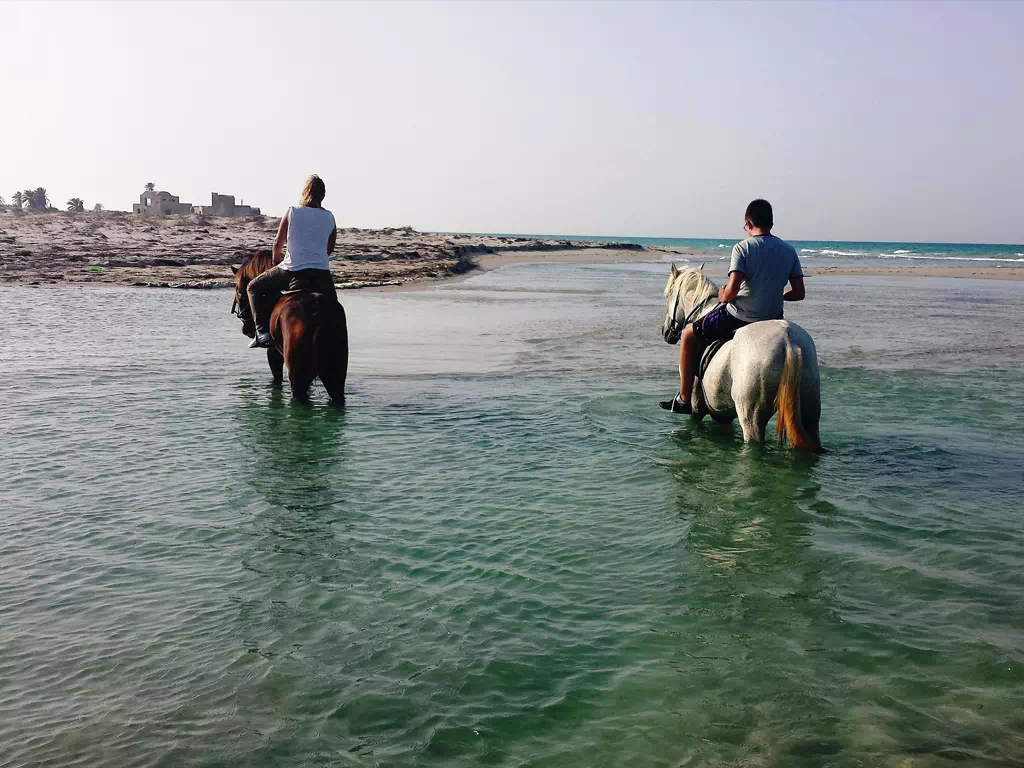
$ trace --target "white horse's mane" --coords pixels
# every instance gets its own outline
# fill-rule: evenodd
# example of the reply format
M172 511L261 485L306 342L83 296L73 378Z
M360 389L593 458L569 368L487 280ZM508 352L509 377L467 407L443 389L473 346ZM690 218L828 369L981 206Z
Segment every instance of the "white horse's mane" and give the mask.
M703 275L703 271L690 267L678 268L673 264L677 272L669 277L664 294L667 299L678 291L685 303L691 307L713 295L718 295L718 286Z

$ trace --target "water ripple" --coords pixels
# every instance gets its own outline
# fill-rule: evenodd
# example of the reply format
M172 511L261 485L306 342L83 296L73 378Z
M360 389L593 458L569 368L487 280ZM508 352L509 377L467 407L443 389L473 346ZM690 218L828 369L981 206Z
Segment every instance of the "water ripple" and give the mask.
M13 318L0 392L16 417L0 424L0 461L8 469L0 493L0 765L354 765L891 765L1012 764L1024 761L1018 702L1024 679L1020 505L1024 456L1016 425L1024 384L1019 371L999 362L1021 350L1005 332L1021 315L1014 285L981 285L979 316L957 309L970 296L943 294L908 322L860 317L849 307L893 300L875 281L816 284L817 297L795 311L818 339L823 368L825 457L798 457L776 446L743 447L736 426L696 425L658 411L655 401L674 385L674 350L657 338L663 266L545 266L490 273L447 291L347 298L355 349L348 407L337 411L318 391L310 408L292 406L246 349L222 293L0 289ZM952 338L933 340L919 328L943 320L963 324ZM421 338L409 341L409 316L420 318ZM989 310L1008 318L994 330Z

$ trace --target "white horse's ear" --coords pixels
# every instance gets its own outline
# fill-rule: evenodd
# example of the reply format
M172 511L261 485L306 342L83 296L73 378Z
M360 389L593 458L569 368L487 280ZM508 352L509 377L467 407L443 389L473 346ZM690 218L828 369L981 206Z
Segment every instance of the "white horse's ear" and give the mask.
M678 269L675 263L673 261L671 264L670 275L674 277L678 274Z
M707 262L702 262L698 270L702 272L706 263Z

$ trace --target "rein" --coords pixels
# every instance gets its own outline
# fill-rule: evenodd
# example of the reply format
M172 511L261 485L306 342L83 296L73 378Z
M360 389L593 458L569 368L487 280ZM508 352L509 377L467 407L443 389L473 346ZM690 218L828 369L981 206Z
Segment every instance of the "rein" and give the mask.
M695 305L693 309L686 315L681 324L678 323L677 316L681 295L681 289L677 289L672 314L672 329L673 335L680 332L694 320L698 313L713 299L717 300L717 296L713 293L709 295L703 300Z
M697 313L701 311L710 300L717 300L717 296L711 294L693 308L683 321L682 327L684 327L692 322Z

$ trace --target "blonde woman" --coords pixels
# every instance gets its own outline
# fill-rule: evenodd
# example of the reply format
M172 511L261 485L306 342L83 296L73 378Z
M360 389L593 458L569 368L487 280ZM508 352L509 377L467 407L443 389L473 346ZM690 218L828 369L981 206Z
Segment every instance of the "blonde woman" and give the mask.
M326 291L334 292L333 280L329 270L329 255L335 250L337 229L333 214L321 205L327 191L323 180L315 174L309 177L303 188L299 206L289 208L281 220L273 248L273 260L275 265L258 276L248 285L248 294L256 328L256 335L249 348L272 346L273 342L269 327L270 317L282 291L287 289L293 278L301 276Z

